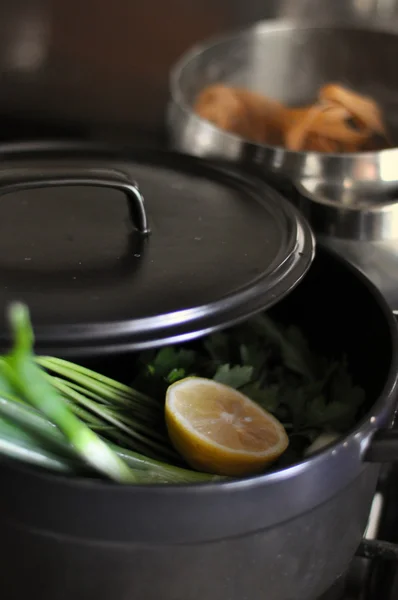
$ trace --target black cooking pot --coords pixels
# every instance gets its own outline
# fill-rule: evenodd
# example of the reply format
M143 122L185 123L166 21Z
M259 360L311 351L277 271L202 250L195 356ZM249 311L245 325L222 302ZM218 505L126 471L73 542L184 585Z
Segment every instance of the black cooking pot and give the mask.
M0 596L11 600L30 596L48 600L120 600L130 598L150 600L218 600L223 597L232 600L313 600L323 593L347 567L361 540L375 489L379 468L373 459L398 460L398 439L389 446L395 432L386 430L392 423L397 396L398 350L397 329L392 315L378 292L360 273L329 251L319 247L314 264L301 284L272 311L278 319L297 324L304 329L313 347L331 356L345 349L354 379L366 390L368 405L366 416L344 439L297 465L261 476L236 482L186 487L125 487L85 480L70 480L7 464L1 464L0 525L2 572L0 579Z
M98 190L91 196L63 197L64 187L76 186L75 194L104 180L104 170L98 173L98 155L89 175L70 171L70 160L76 160L76 148L71 148L44 178L56 149L49 148L33 159L30 148L1 150L0 192L6 185L12 218L22 220L25 248L15 245L10 217L1 243L11 245L16 253L0 252L1 304L19 292L32 309L40 349L72 350L87 357L94 352L103 356L91 365L128 381L132 356L120 351L173 341L183 341L235 322L268 306L277 319L301 326L314 349L332 357L345 351L355 382L366 390L367 411L359 425L342 440L295 465L246 480L197 486L171 486L127 487L90 480L69 479L1 461L0 544L1 559L0 596L9 600L35 596L45 600L160 600L264 600L315 600L344 572L361 541L375 489L380 461L398 459L398 440L391 428L397 400L398 340L394 317L373 285L343 259L320 246L312 266L313 240L307 225L295 209L263 184L209 167L189 157L153 156L148 167L148 155L130 155L146 204L130 180L128 198L139 200L139 211L108 213L105 205L120 212L120 196L104 197L100 207ZM32 241L32 218L38 211L44 223L56 201L63 204L56 234L38 228ZM142 209L148 213L152 238L143 240L135 229L123 238L127 214L144 230ZM106 178L119 191L127 175L107 169ZM180 306L173 319L145 313L159 306L167 313ZM62 195L57 194L54 178L63 176ZM161 173L161 193L157 195L154 173ZM116 261L124 248L127 261ZM181 215L188 217L183 228L178 221ZM176 258L181 255L180 271L176 273ZM172 278L172 285L166 289L163 282ZM201 310L188 308L193 300ZM218 301L209 302L216 289ZM105 262L97 265L99 252Z

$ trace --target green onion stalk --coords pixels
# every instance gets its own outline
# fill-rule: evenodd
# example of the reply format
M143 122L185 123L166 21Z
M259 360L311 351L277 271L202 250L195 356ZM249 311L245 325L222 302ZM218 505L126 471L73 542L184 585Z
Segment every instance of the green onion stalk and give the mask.
M164 422L162 403L131 388L81 366L56 358L35 356L33 350L34 338L28 310L23 304L14 304L9 308L8 317L13 337L13 346L10 353L0 359L0 455L68 475L104 477L119 483L132 484L165 483L185 484L214 481L221 478L183 468L181 459L170 444Z

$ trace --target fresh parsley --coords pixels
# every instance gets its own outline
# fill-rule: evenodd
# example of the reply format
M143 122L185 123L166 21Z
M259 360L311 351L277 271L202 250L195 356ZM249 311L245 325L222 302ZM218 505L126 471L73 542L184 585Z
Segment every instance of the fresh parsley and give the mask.
M291 439L290 453L301 457L309 445L320 435L325 433L344 434L354 425L365 399L364 391L353 382L344 357L334 360L321 357L311 350L305 337L299 328L292 326L285 327L275 322L267 314L252 318L244 324L223 332L211 335L203 340L182 346L171 346L141 354L136 365L136 375L133 386L150 395L158 397L162 401L167 387L176 381L192 375L210 378L241 391L265 409L274 414L284 425Z

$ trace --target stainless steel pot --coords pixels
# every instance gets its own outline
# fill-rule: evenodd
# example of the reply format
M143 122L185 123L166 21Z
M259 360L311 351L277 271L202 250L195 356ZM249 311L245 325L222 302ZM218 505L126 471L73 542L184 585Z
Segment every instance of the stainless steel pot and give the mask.
M327 82L339 81L375 98L380 104L385 114L393 139L398 140L398 88L395 65L392 59L398 52L397 26L352 24L344 25L327 25L278 20L263 22L237 33L211 40L195 47L182 57L173 69L170 80L171 96L168 114L168 126L172 145L179 150L206 158L220 158L255 167L262 172L271 170L294 181L306 177L326 181L382 182L386 184L398 180L398 148L375 153L343 154L338 155L315 153L291 152L284 149L250 142L223 131L195 115L192 108L197 93L207 85L218 82L225 82L257 91L292 105L312 101L321 85Z
M2 566L0 597L12 600L30 596L48 600L123 600L130 598L149 600L221 600L316 600L347 567L363 535L379 469L372 461L398 460L397 432L383 429L391 425L398 394L398 337L395 321L381 296L368 280L345 261L321 247L308 274L297 288L272 310L276 318L301 325L314 348L333 356L345 348L353 376L367 392L368 410L359 425L340 441L299 464L258 477L240 481L201 486L127 487L85 480L73 480L44 474L5 463L0 464L2 491L0 495L0 551Z

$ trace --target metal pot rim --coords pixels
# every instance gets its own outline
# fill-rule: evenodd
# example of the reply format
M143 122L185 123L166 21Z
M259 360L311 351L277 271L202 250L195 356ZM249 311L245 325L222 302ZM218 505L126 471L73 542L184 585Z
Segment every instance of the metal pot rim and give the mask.
M365 469L372 469L371 463L366 464L366 454L375 433L391 425L398 392L398 329L393 315L380 293L364 275L333 251L322 247L322 252L331 255L364 284L382 312L390 333L392 356L389 372L383 391L367 414L348 435L328 447L292 466L259 476L237 481L192 485L123 486L94 480L72 479L39 472L23 465L1 463L2 485L13 492L0 498L0 509L8 518L24 526L68 538L81 538L106 543L152 543L169 544L206 542L235 537L266 529L296 517L324 503L358 479ZM74 518L61 518L62 511L66 512ZM83 506L90 507L89 519ZM109 510L115 517L108 521Z
M372 282L356 267L352 265L332 249L323 247L323 250L332 255L352 271L353 275L361 279L374 296L383 312L390 329L392 345L392 359L387 380L379 397L368 412L351 431L334 443L297 463L285 468L234 481L225 481L210 483L186 484L179 485L125 486L120 486L124 490L151 489L157 489L161 493L171 493L177 489L201 489L203 494L222 489L226 491L239 491L250 488L258 483L266 485L296 475L306 466L312 463L321 462L326 456L331 455L337 451L342 452L352 444L357 445L358 436L361 436L360 451L360 457L363 458L372 436L378 430L387 426L394 405L398 403L398 327L393 313L382 295ZM93 486L99 489L110 488L113 484L103 481L96 481L79 478L74 478L67 483L73 485ZM43 476L52 478L51 473Z
M371 213L377 215L393 216L397 210L398 204L398 200L383 200L378 203L369 204L369 206L359 207L355 204L342 204L330 199L325 195L317 193L313 193L308 186L307 180L304 178L295 182L294 185L298 193L311 201L322 205L326 207L335 208L337 207L344 212L356 214L357 213ZM345 186L339 186L343 189ZM307 179L311 182L310 178Z
M244 143L247 147L260 151L282 152L286 157L303 158L307 161L312 159L321 157L332 160L351 160L357 163L362 160L367 163L370 161L375 162L387 158L398 161L398 147L372 152L373 151L349 153L325 153L313 151L290 151L281 146L275 146L254 142L235 134L222 130L203 118L199 117L185 101L181 93L180 81L186 67L199 55L214 47L229 41L248 36L254 33L265 33L276 30L285 31L292 29L355 29L363 31L376 32L388 34L398 34L398 28L388 23L378 24L370 28L364 24L357 21L348 21L340 23L336 21L309 21L305 20L295 21L287 19L273 19L261 21L242 29L238 29L223 35L214 36L192 47L174 64L169 76L169 84L171 101L185 114L196 123L210 132L223 135L227 139L238 144Z

